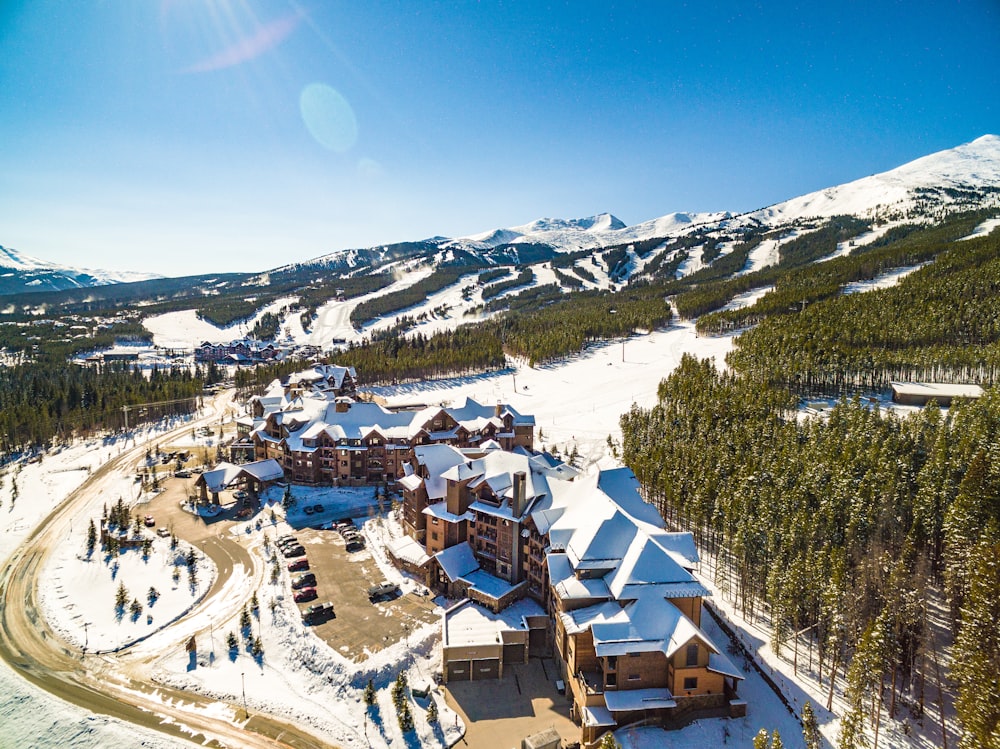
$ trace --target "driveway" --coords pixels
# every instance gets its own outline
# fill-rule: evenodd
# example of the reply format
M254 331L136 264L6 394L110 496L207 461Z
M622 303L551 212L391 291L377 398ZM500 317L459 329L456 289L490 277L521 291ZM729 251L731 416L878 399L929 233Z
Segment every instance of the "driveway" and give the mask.
M569 719L570 704L566 696L558 694L555 688L556 669L552 659L530 658L529 663L504 667L504 679L473 682L453 682L442 688L447 704L459 713L467 726L466 736L459 744L481 749L518 749L522 738L552 727L562 736L564 745L580 740L580 728Z

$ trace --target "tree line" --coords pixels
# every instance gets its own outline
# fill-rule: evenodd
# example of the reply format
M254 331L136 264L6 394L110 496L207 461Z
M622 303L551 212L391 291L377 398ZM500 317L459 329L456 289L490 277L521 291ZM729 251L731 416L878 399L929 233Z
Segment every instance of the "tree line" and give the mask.
M42 448L74 436L84 436L123 429L127 420L123 407L161 401L186 400L144 411L137 408L130 409L127 418L129 427L170 414L190 413L195 410L202 392L204 375L200 369L193 373L186 368L164 370L155 369L147 376L136 368L119 363L90 366L48 360L41 362L30 362L0 369L0 453L8 455L26 450Z
M902 420L857 400L840 402L826 418L796 419L797 398L789 392L687 356L660 386L657 405L648 410L635 407L621 418L623 460L636 472L645 493L671 525L692 530L705 554L715 562L714 577L749 619L769 618L777 652L804 629L817 651L819 680L827 682L832 700L834 681L841 683L849 704L839 743L846 749L863 746L862 727L905 709L923 714L935 668L945 668L927 620L940 587L950 605L951 624L958 633L951 667L959 688L957 708L966 732L965 746L987 746L1000 717L996 691L1000 644L995 622L1000 606L998 578L1000 522L1000 392L990 391L978 401L957 404L945 415L935 406Z

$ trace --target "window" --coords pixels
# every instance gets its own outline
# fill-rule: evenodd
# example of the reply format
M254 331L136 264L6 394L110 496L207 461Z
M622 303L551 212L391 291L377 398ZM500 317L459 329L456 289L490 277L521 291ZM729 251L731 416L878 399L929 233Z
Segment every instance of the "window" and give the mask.
M684 690L696 690L698 681L697 677L684 677Z
M615 670L617 666L617 656L609 656L606 660L606 666L608 670Z
M628 676L628 680L631 681L638 681L641 679L641 675L639 674L630 673Z
M436 541L439 539L439 535L438 532L434 531L436 532L432 532L431 537L432 535L432 540Z
M605 686L612 687L617 685L617 674L613 673L605 673Z
M694 643L687 645L686 656L686 666L691 667L698 665L698 645Z

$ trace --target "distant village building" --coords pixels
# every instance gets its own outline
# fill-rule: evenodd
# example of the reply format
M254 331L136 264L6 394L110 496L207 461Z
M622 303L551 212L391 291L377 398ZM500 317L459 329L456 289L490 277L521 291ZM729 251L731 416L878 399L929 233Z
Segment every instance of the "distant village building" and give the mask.
M470 399L458 407L428 407L415 411L393 411L375 403L358 401L349 395L354 393L355 373L349 368L322 366L272 383L264 394L254 399L251 406L255 424L250 432L257 460L274 459L282 465L288 479L300 483L342 485L378 484L405 476L404 467L412 460L414 447L431 444L446 444L461 448L477 448L490 440L509 449L520 446L530 449L533 444L534 420L504 405L484 406Z
M902 405L925 406L932 401L943 407L949 407L955 399L979 399L983 394L983 389L980 385L936 383L915 383L891 382L892 400Z
M216 343L204 342L194 350L194 358L196 362L212 362L232 364L247 364L271 361L282 357L283 351L275 343L264 343L255 339L246 338L232 341L228 343Z

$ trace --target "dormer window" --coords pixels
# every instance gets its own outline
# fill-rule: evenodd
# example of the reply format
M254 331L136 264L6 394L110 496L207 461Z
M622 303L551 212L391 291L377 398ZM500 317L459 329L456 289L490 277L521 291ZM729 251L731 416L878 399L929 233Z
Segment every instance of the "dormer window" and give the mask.
M699 646L695 643L687 645L686 654L686 666L690 667L694 667L698 665Z

